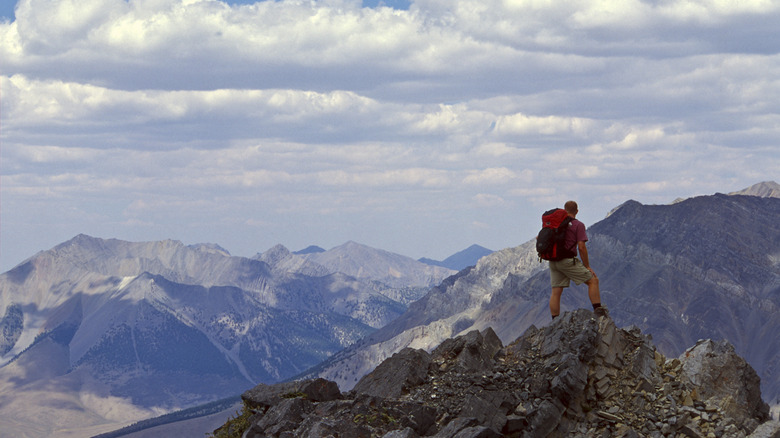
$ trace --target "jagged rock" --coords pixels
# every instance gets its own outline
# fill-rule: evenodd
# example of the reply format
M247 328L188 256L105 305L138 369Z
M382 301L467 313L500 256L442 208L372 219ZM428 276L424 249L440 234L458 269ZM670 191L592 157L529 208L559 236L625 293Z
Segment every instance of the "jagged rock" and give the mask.
M479 421L475 418L467 417L461 417L449 422L446 426L435 435L434 434L434 438L453 438L459 433L464 430L469 429L477 425Z
M462 409L458 413L458 417L472 417L476 419L479 424L486 425L495 430L499 431L503 429L507 421L507 413L513 406L510 395L503 391L486 391L478 395L472 394L467 395L464 401Z
M355 393L386 397L398 397L409 388L420 384L425 381L431 361L431 357L425 350L405 348L382 363L372 372L363 377L354 388Z
M320 378L315 379L281 383L272 385L260 384L242 394L241 398L251 409L260 409L264 410L271 406L275 405L284 399L303 397L312 402L321 402L335 400L342 396L337 383Z
M500 438L502 434L496 433L493 429L483 426L475 426L468 428L464 429L457 433L453 438Z
M256 427L264 431L268 434L278 435L282 432L295 430L303 419L312 409L312 403L300 398L291 398L283 400L269 409L256 423Z
M384 362L352 391L329 401L316 401L306 398L284 399L279 396L291 386L267 387L249 391L256 406L273 403L253 417L246 437L283 436L308 437L468 438L504 436L514 438L576 437L667 438L780 438L780 425L769 421L759 395L756 373L725 343L699 342L685 357L668 360L656 350L650 339L637 328L619 329L609 317L595 317L592 312L583 309L566 313L545 328L530 327L524 335L503 348L492 330L476 331L444 342L430 354L421 350L405 349Z
M402 430L397 430L391 431L386 433L382 438L417 438L419 437L412 429L408 427Z
M490 327L482 332L474 330L463 336L446 340L439 345L432 353L433 361L439 363L451 364L456 367L458 371L465 372L482 371L491 368L493 364L495 355L503 346L499 338Z
M761 422L769 420L769 406L761 399L760 386L760 379L752 367L743 359L736 354L732 345L726 341L714 342L710 340L702 340L682 354L679 359L682 367L682 380L688 382L699 389L698 396L711 403L718 404L724 409L729 410L730 415L739 423L752 420Z
M774 421L766 422L755 429L747 438L780 438L780 422Z
M540 404L533 409L529 414L529 430L523 434L530 437L539 438L546 437L559 426L565 408L561 404L555 401L547 400L543 400Z

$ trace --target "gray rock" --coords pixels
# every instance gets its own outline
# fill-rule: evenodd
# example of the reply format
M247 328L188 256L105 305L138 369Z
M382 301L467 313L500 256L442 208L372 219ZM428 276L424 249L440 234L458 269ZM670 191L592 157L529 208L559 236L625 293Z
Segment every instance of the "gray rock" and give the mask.
M468 417L458 417L451 421L442 428L438 433L434 435L434 438L453 438L462 430L475 426L479 423L476 418Z
M410 388L421 384L425 381L431 361L431 357L425 350L405 348L380 364L376 369L362 378L354 387L354 391L359 394L366 394L380 397L391 398L398 397Z
M437 412L435 408L414 402L395 402L386 401L383 405L385 410L394 418L396 419L401 426L412 430L420 435L426 435L435 425L437 416Z
M330 381L320 378L307 380L288 382L271 385L260 384L242 394L241 398L250 408L264 410L278 403L286 398L296 398L301 397L313 402L329 401L338 399L341 395L338 386L335 382Z
M580 394L583 390L587 382L588 366L582 362L575 356L571 354L566 354L561 357L561 362L557 374L553 379L551 383L551 393L565 404L569 404L575 395Z
M712 400L729 411L738 423L744 423L753 417L760 422L769 420L769 406L761 399L760 384L760 379L753 368L742 358L736 354L733 345L726 341L715 342L711 340L702 340L682 354L679 359L682 365L682 380L700 389L698 394L706 400Z
M464 429L457 433L453 438L500 438L501 435L490 428L483 426L476 426Z
M529 420L530 436L534 438L542 438L547 437L550 433L556 429L560 421L565 408L545 399L538 408L529 413L528 418Z
M774 421L769 421L762 424L755 429L747 438L780 438L780 422Z
M502 431L503 433L511 435L519 432L528 426L525 416L519 416L514 414L508 416L504 427Z
M689 438L704 438L700 432L694 427L692 427L688 425L683 425L685 426L681 426L678 430L678 434L681 434Z
M466 372L479 372L493 369L494 359L503 346L499 338L490 327L482 332L474 330L463 336L446 340L432 352L433 361L453 361L454 365L459 371Z
M386 433L382 438L417 438L420 436L415 433L413 429L408 427L402 430L394 430Z
M283 400L269 409L256 424L256 427L268 434L277 435L284 431L292 431L298 428L305 415L312 410L312 404L301 398L292 398Z
M255 424L251 424L243 433L240 438L265 438L266 436L263 431L259 426Z
M496 430L502 430L507 422L506 408L502 409L501 397L490 397L489 394L482 394L489 396L484 398L470 394L464 399L463 407L459 413L459 417L468 417L475 418L479 424L488 426ZM487 401L485 398L492 399Z

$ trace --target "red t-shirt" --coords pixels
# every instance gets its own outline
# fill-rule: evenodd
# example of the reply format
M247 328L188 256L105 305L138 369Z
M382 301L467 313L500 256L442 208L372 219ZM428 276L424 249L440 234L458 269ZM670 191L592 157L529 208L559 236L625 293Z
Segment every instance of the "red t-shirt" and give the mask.
M576 254L578 253L578 247L577 243L581 241L588 241L585 225L580 221L576 219L572 219L569 226L566 231L565 238L565 247L571 250Z

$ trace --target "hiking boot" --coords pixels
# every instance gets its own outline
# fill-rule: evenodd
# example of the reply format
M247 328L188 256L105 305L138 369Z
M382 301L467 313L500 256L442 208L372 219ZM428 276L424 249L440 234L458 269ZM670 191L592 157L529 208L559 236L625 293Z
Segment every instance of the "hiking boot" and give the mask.
M594 309L594 314L598 317L604 316L605 317L609 317L609 312L607 308L603 306Z

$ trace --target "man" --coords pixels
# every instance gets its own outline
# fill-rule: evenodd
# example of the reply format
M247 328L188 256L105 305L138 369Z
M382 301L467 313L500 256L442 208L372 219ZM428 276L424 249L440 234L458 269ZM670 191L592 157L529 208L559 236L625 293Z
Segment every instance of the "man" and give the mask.
M608 316L607 308L601 306L599 283L598 278L590 265L586 244L588 239L586 233L584 224L576 219L578 208L576 201L569 201L563 206L567 213L572 219L570 224L566 231L564 245L574 253L575 257L549 262L552 288L549 305L552 318L556 318L560 313L560 302L563 289L569 287L571 279L578 285L584 283L588 286L588 294L596 316ZM581 260L576 258L578 251Z

